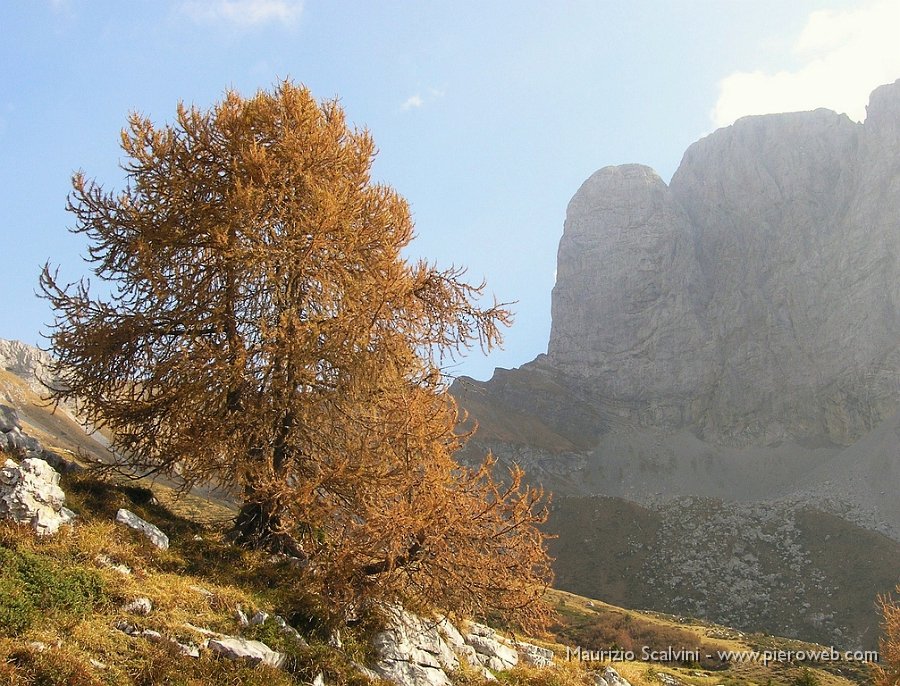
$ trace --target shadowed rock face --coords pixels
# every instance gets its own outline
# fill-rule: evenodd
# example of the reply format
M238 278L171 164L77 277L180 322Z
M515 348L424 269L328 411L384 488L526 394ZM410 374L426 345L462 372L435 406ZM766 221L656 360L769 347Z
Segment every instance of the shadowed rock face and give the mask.
M701 434L728 442L761 443L788 437L824 437L845 445L897 409L900 329L900 154L900 82L874 91L864 125L826 110L744 118L690 146L669 187L649 168L635 165L602 168L585 182L570 202L559 250L557 283L553 292L553 324L546 363L623 408L643 425L694 428Z

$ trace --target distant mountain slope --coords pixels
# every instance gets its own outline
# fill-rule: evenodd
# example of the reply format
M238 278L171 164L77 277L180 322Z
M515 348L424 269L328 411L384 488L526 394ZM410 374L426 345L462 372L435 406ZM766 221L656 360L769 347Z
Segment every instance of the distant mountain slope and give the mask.
M878 617L873 598L896 584L900 570L900 543L808 506L773 503L729 504L710 499L679 499L651 509L626 500L602 496L557 498L547 529L559 536L549 544L556 561L557 587L577 593L594 594L615 605L655 610L723 622L745 631L761 630L838 646L875 648L878 636Z

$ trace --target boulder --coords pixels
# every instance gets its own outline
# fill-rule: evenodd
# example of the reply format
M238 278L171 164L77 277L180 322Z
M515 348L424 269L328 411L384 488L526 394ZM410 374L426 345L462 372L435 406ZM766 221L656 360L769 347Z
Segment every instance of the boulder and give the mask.
M474 648L466 643L464 638L457 628L444 615L437 618L437 628L441 635L457 656L479 672L483 677L489 680L495 679L492 673L486 668L481 663Z
M59 474L43 460L38 458L26 458L18 465L12 460L6 460L4 467L0 471L0 515L21 524L30 524L39 536L55 534L61 525L71 522L74 518L75 514L63 506L65 495L59 485Z
M609 686L631 686L630 682L624 678L613 668L610 666L603 671L603 678Z
M505 644L493 629L477 623L472 623L469 632L465 638L466 643L475 650L478 661L485 667L493 671L503 671L513 668L518 662L518 655L515 649Z
M496 681L495 677L490 670L505 671L516 665L519 659L517 649L528 654L522 659L541 666L552 664L552 652L526 643L518 643L514 646L490 627L471 622L464 636L447 617L440 615L432 619L424 619L396 605L384 606L387 617L386 627L374 637L374 646L377 659L373 669L375 674L400 686L449 686L451 682L446 673L459 669L461 660L468 664L485 680Z
M163 550L169 549L169 539L159 528L154 525L147 522L128 510L123 508L118 510L116 517L116 522L123 524L128 527L144 534L150 541L155 546Z
M375 673L380 677L400 686L452 686L452 683L446 673L438 667L428 667L412 662L397 660L386 660L377 662L374 668Z
M5 433L15 429L22 429L19 421L18 412L14 409L5 405L0 405L0 431Z
M239 637L222 637L210 639L208 645L209 649L220 656L233 660L244 660L254 664L263 664L277 668L282 666L285 660L285 655L271 649L265 644L259 641L250 640Z
M515 648L521 661L536 667L549 667L553 665L553 659L554 655L551 650L537 646L527 642L517 641L515 644Z

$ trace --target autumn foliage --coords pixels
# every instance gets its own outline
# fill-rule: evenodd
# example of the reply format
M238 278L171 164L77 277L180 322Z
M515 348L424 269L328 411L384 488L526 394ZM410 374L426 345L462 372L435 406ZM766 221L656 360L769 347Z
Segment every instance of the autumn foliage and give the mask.
M900 603L897 599L890 596L882 596L879 600L883 620L882 624L883 634L880 644L880 662L876 677L876 686L900 686ZM900 584L896 590L900 594Z
M186 488L209 481L232 490L242 506L232 534L235 542L282 551L302 559L303 578L344 609L367 597L416 598L459 611L497 611L526 624L542 617L539 598L549 579L549 562L536 526L546 516L542 493L524 486L518 469L498 481L490 457L478 470L458 465L452 457L466 439L457 429L460 418L440 369L445 360L477 344L487 350L500 342L499 327L511 321L503 305L479 306L483 286L465 283L462 270L406 261L400 253L414 236L408 204L391 187L373 183L369 175L375 149L369 133L349 127L337 101L316 102L306 89L286 82L246 100L232 91L209 111L179 106L174 124L159 127L135 114L122 136L128 187L112 194L78 172L69 202L77 233L87 236L93 274L106 285L100 294L85 280L64 286L48 265L41 275L42 290L58 314L50 337L60 379L53 398L73 401L86 418L109 428L122 468L181 475Z

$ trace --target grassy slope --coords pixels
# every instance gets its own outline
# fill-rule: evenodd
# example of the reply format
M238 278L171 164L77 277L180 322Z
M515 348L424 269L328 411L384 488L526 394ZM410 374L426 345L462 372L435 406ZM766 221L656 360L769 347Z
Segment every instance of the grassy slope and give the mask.
M64 478L69 506L79 514L78 525L49 540L36 540L27 528L0 523L0 684L144 685L155 684L306 684L321 671L329 684L363 684L363 680L350 665L350 660L370 661L373 620L344 631L344 649L338 652L327 644L328 631L319 599L304 594L290 563L271 561L267 556L230 547L222 541L221 525L200 524L155 503L146 489L103 482L82 474ZM519 686L589 686L587 671L603 665L563 661L566 647L607 648L614 644L637 648L641 645L743 649L754 645L752 640L719 627L681 622L669 616L625 610L560 591L550 591L559 618L546 635L535 638L559 653L562 667L549 673L523 667L501 676L502 681ZM233 664L203 652L200 659L184 657L164 645L130 637L113 627L119 619L197 644L203 638L185 624L261 639L292 656L288 672ZM637 686L660 683L656 673L667 672L694 686L734 683L792 684L801 668L787 667L655 664L638 661L614 665ZM234 617L238 606L249 612L261 609L282 614L310 640L310 649L297 649L270 624L242 630ZM173 543L169 551L158 551L137 534L111 522L118 507L127 507L168 532ZM130 616L120 608L137 595L150 597L155 609L147 618ZM851 681L819 672L821 686L861 682L865 674L856 674ZM99 562L100 555L131 568L134 574L124 575ZM469 674L458 679L469 686L479 682ZM41 652L32 644L37 641L49 646Z
M304 594L289 563L271 561L267 556L236 549L222 542L222 531L233 511L207 500L189 496L179 501L165 485L155 484L152 493L131 484L114 484L81 474L63 478L69 506L79 514L78 524L50 540L36 541L28 529L0 523L0 685L187 684L304 684L323 671L329 684L355 684L361 681L349 660L371 660L372 622L344 631L344 651L329 647L319 599ZM639 649L641 645L744 649L784 643L779 639L744 636L731 630L654 613L626 610L561 591L549 591L559 617L547 634L533 639L557 651L561 668L545 672L522 667L500 676L502 682L518 686L591 686L587 671L604 665L563 661L567 647L602 649L617 645ZM122 619L188 642L203 639L185 623L262 640L292 654L290 672L244 666L217 659L205 650L200 659L185 657L163 645L126 635L112 626ZM799 666L649 664L638 661L613 665L636 686L659 684L659 672L666 672L693 686L724 684L792 684L801 673ZM99 448L79 433L78 426L63 414L47 420L39 399L15 378L0 369L0 390L15 393L27 430L57 452L92 455ZM629 548L622 543L622 519L651 531L654 522L636 507L635 512L617 512L601 529L593 519L573 520L582 531L601 535L607 557L626 560L626 565L603 579L610 589L640 597L638 574L640 554L628 561ZM249 612L259 609L282 614L309 639L311 648L298 651L269 624L241 631L234 617L238 605ZM169 551L159 551L133 532L112 523L117 508L126 507L163 528L173 541ZM148 618L133 617L122 611L122 604L137 596L149 596L155 608ZM866 682L867 670L857 669L846 678L815 670L821 686ZM134 574L125 576L98 562L101 556L130 567ZM483 686L469 673L455 676L465 686ZM584 541L566 538L575 554ZM591 573L591 561L585 561L581 572ZM41 651L35 641L49 647Z

